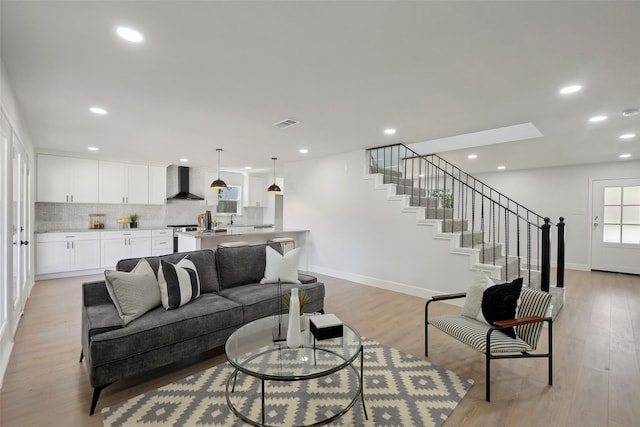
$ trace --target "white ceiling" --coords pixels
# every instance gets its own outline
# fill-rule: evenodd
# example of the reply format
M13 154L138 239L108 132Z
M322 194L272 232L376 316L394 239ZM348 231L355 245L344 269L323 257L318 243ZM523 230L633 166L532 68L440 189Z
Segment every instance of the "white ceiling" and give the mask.
M499 163L511 169L616 161L623 151L640 160L640 116L624 118L621 110L640 107L640 2L538 2L264 1L0 1L1 56L34 145L39 149L86 154L88 145L100 147L99 156L176 163L182 156L190 159L189 166L216 166L216 148L223 148L222 167L272 167L271 156L285 162L398 142L414 143L527 123L533 124L544 137L446 152L444 156L470 172L494 170ZM119 39L113 30L121 25L137 28L145 37L144 43L134 45ZM559 96L558 89L569 83L581 83L585 89L571 96ZM288 117L301 123L283 130L272 125ZM100 117L87 112L94 104L106 108L110 114ZM588 118L596 114L610 115L606 123L588 123ZM623 143L617 136L630 131L639 136ZM382 133L387 126L399 130L391 137ZM479 157L471 162L465 157L473 150ZM302 146L310 150L305 156L297 152Z

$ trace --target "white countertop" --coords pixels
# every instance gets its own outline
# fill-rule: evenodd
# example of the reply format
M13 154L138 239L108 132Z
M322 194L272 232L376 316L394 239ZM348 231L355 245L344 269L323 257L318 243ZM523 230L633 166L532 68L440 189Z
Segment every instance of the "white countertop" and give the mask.
M171 229L171 227L159 226L152 226L148 227L126 228L113 227L98 229L91 229L87 228L77 229L62 229L42 231L37 231L33 234L48 233L69 233L90 232L113 231L121 231L154 230L158 230Z
M308 232L308 229L300 229L276 227L251 229L247 227L248 228L237 228L239 229L230 228L223 232L180 232L176 234L179 236L190 237L198 239L205 239L228 236L245 235L267 235L289 233L301 233Z

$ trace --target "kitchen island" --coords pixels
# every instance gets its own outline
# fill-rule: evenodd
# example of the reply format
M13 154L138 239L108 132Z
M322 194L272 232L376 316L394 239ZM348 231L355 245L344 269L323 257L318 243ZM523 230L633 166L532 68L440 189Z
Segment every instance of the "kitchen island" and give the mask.
M274 227L266 228L241 227L237 228L229 228L225 231L207 232L181 232L177 233L178 241L178 248L179 252L193 251L199 249L216 249L220 243L235 241L242 241L252 244L263 244L270 239L280 237L290 237L295 239L296 248L301 248L301 252L299 265L299 269L306 271L308 270L308 263L306 245L307 237L309 230Z

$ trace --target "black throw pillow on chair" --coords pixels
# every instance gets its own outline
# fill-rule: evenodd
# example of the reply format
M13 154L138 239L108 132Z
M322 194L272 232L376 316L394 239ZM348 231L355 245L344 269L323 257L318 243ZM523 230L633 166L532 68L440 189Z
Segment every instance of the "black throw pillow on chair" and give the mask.
M523 278L519 277L511 282L492 286L486 289L483 294L481 307L483 315L488 323L492 325L497 321L502 320L515 319L518 301L522 288ZM517 338L514 328L510 327L500 331L513 338Z

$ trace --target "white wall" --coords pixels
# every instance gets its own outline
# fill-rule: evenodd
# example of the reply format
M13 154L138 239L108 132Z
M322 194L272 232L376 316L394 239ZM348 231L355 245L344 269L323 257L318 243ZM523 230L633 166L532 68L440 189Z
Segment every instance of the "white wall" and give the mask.
M308 241L310 270L316 272L424 297L428 297L434 294L465 290L473 277L468 256L451 254L449 240L433 240L431 226L416 226L416 213L401 213L400 202L387 200L387 192L374 189L374 180L365 179L364 152L360 150L329 157L293 163L285 165L284 220L285 227L306 228L310 230Z
M565 217L566 229L566 267L572 269L585 270L590 268L590 236L591 230L590 181L601 179L630 178L640 178L640 161L619 161L612 163L608 163L523 170L517 171L506 171L487 174L479 174L474 176L502 193L541 215L550 217L552 222L556 222L560 216Z
M469 269L469 259L462 255L449 254L449 241L433 240L431 227L415 226L415 214L400 213L399 202L388 201L384 191L374 190L374 181L365 179L364 150L284 165L287 185L285 196L285 227L310 228L309 249L310 270L363 283L397 290L416 295L427 296L436 292L452 292L465 290L473 275ZM621 162L479 174L475 177L543 216L549 216L555 223L561 215L567 224L566 257L566 268L584 270L589 268L591 220L590 205L590 184L593 179L640 178L640 161L621 161Z

